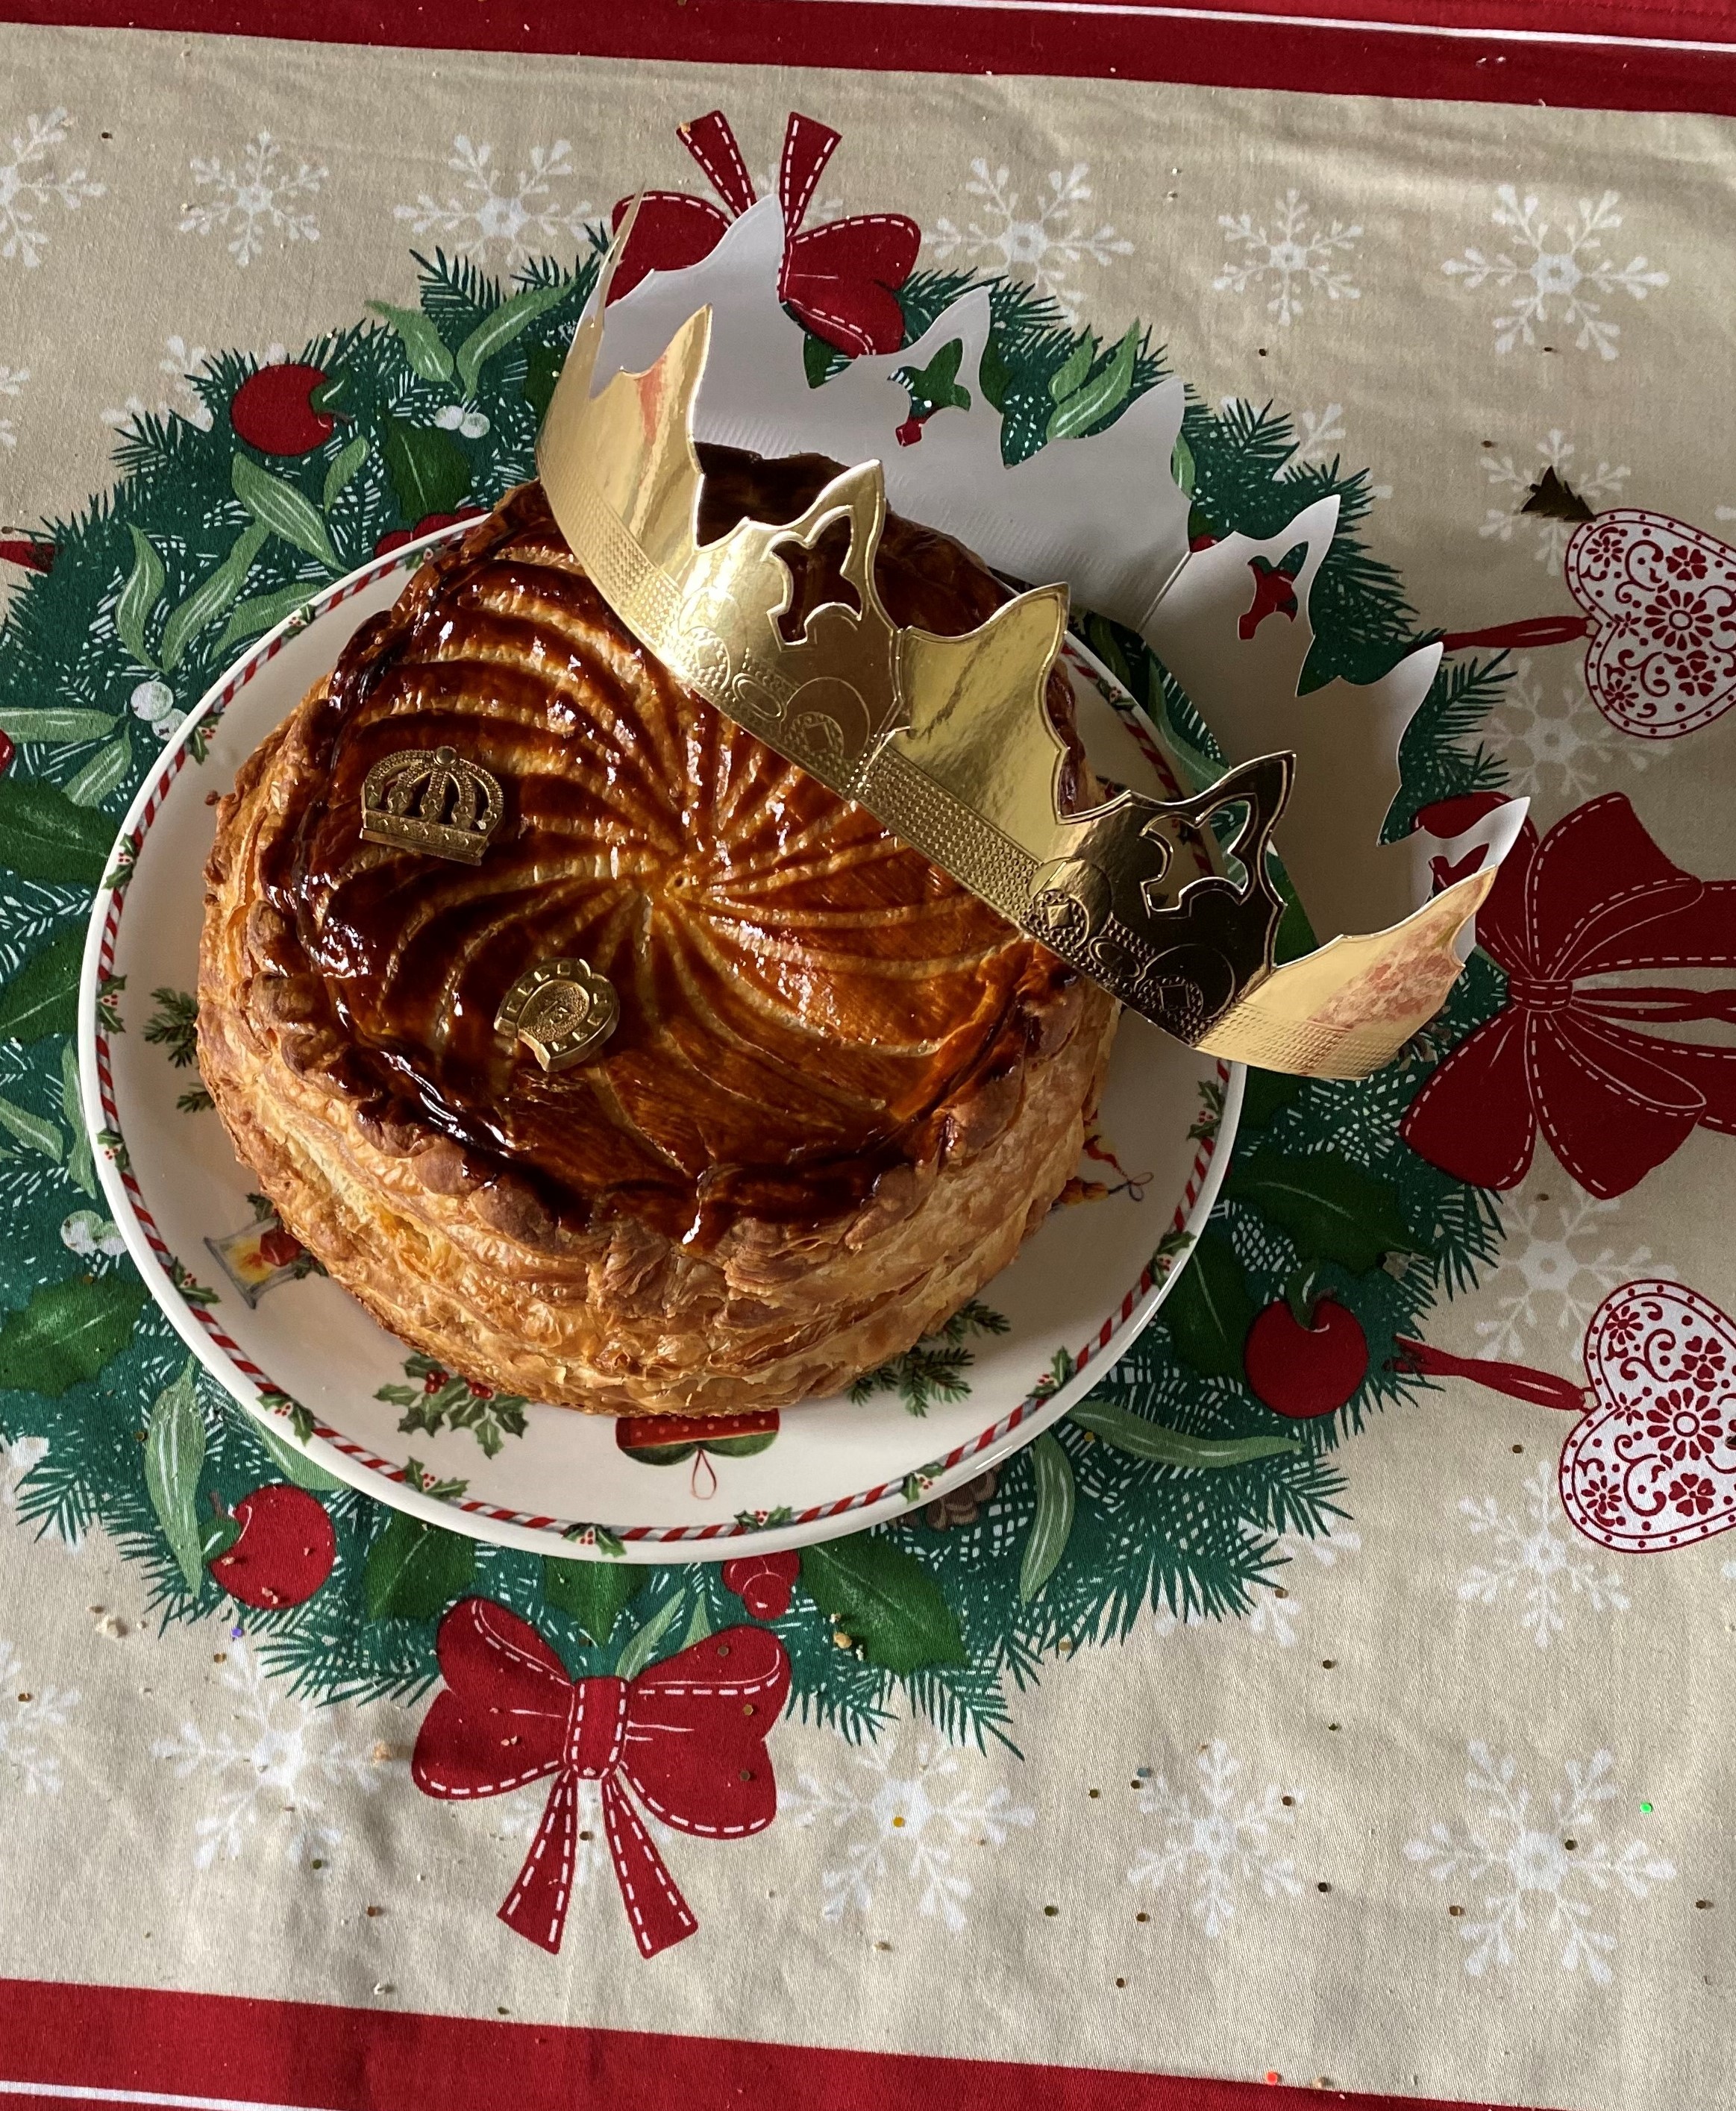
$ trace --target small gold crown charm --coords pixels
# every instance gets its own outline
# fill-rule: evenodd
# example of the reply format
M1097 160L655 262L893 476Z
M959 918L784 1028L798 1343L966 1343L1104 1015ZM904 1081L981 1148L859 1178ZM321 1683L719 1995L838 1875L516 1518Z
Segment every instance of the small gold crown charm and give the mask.
M451 747L398 751L371 768L363 786L361 837L367 841L417 850L474 865L479 863L504 810L500 784L489 771L459 756Z
M509 988L497 1015L497 1030L514 1035L529 1046L545 1071L557 1073L588 1059L613 1033L620 1018L619 1000L609 979L579 958L558 958L537 965L520 976Z

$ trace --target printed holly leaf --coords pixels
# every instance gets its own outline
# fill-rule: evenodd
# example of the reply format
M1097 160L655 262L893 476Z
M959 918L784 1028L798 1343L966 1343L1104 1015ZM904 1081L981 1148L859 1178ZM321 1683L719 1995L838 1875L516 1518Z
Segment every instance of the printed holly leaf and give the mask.
M1053 1434L1045 1431L1031 1446L1031 1456L1037 1505L1021 1561L1018 1591L1021 1602L1029 1604L1038 1595L1058 1565L1065 1552L1075 1518L1076 1498L1075 1478L1065 1451Z
M358 433L343 447L329 466L322 489L321 508L327 513L364 465L370 448L367 434Z
M1159 1313L1177 1354L1201 1375L1241 1377L1243 1346L1255 1316L1255 1306L1241 1265L1225 1232L1210 1226L1196 1245L1190 1264Z
M1388 1252L1425 1252L1404 1220L1394 1188L1338 1155L1325 1153L1298 1157L1262 1150L1234 1162L1224 1187L1225 1194L1250 1204L1291 1236L1303 1261L1331 1261L1355 1274L1366 1273Z
M304 606L319 589L315 581L298 580L279 590L239 600L234 605L217 644L220 651L272 628Z
M15 708L0 706L0 730L16 742L48 744L74 744L102 739L115 733L119 720L109 712L67 706Z
M873 1534L860 1534L806 1548L801 1553L800 1582L821 1612L861 1646L868 1663L905 1675L929 1665L963 1664L967 1660L957 1619L933 1576L915 1557Z
M0 992L0 1039L30 1043L51 1034L71 1033L76 1027L78 989L84 951L84 933L75 928L65 930L43 950L30 956Z
M96 807L120 785L130 771L132 760L130 729L122 721L113 738L105 742L64 788L66 797L80 806Z
M475 1546L470 1539L441 1529L397 1510L368 1550L363 1572L363 1602L368 1620L436 1618L469 1585L475 1576Z
M114 624L118 638L133 659L141 665L154 669L157 664L145 643L144 625L163 590L166 572L158 552L135 524L130 527L135 561L115 607Z
M75 1042L70 1038L61 1046L61 1112L70 1137L66 1160L67 1175L75 1184L94 1200L98 1194L92 1147L84 1117L80 1070Z
M239 594L252 564L270 533L266 522L257 518L239 535L226 557L172 611L164 628L160 660L166 673L175 670L192 639L230 607Z
M264 1423L254 1418L248 1424L249 1432L266 1452L284 1478L298 1487L313 1493L341 1492L347 1484L307 1458L303 1453L287 1443Z
M1217 1469L1301 1450L1298 1441L1282 1437L1255 1437L1223 1440L1201 1438L1156 1423L1107 1398L1095 1396L1071 1410L1069 1419L1127 1455L1170 1466L1194 1469Z
M0 778L0 865L28 878L53 883L95 887L101 882L116 830L114 821L99 812L73 802L60 790L39 780L10 774Z
M436 384L449 379L453 371L452 356L431 321L420 311L401 308L378 300L367 302L368 308L387 320L401 339L410 368L422 379Z
M148 1492L165 1537L190 1593L197 1598L202 1585L206 1556L197 1504L198 1487L206 1455L206 1430L194 1382L195 1362L190 1356L181 1374L156 1398L148 1421L143 1467Z
M1100 372L1057 400L1048 424L1046 438L1051 441L1081 435L1104 420L1125 401L1131 391L1140 334L1138 325L1132 325Z
M60 1131L55 1124L10 1101L0 1096L0 1127L20 1142L49 1158L57 1165L61 1161L65 1145Z
M543 1567L543 1593L549 1604L571 1617L594 1645L606 1646L622 1612L649 1578L649 1568L597 1561L568 1559L545 1556Z
M231 458L231 483L235 495L258 524L337 572L341 567L319 511L302 492L239 451Z
M629 1637L616 1659L613 1676L629 1682L649 1664L664 1637L672 1627L685 1604L686 1592L679 1590L653 1614Z
M95 1378L128 1344L147 1296L143 1285L130 1270L97 1278L77 1277L39 1289L23 1310L9 1314L0 1331L0 1387L32 1391L50 1399L61 1397L73 1384Z
M388 474L402 517L413 524L431 514L456 511L470 491L471 471L469 460L450 434L440 429L414 425L402 419L390 418L385 424L384 450Z
M456 360L457 378L466 397L473 393L482 366L511 344L533 321L566 299L574 288L570 284L554 283L524 289L509 297L477 325L460 346Z

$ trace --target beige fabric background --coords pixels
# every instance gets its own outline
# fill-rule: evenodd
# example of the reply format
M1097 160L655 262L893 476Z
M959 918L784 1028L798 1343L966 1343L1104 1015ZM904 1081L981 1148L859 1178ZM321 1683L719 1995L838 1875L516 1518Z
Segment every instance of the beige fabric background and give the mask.
M1736 1894L1730 1844L1736 1542L1616 1562L1570 1532L1550 1482L1561 1419L1454 1387L1347 1448L1352 1522L1332 1542L1297 1545L1282 1595L1229 1628L1147 1622L1129 1645L1056 1666L1015 1713L1023 1756L947 1751L908 1723L866 1753L792 1722L773 1744L785 1809L769 1835L728 1849L679 1842L676 1868L702 1933L649 1967L638 1960L606 1865L589 1869L557 1962L493 1922L541 1807L534 1794L468 1809L425 1801L407 1778L413 1719L387 1709L309 1713L207 1628L156 1638L113 1549L40 1543L0 1522L0 1971L643 2027L1147 2068L1632 2111L1727 2102ZM72 509L107 480L113 423L132 402L191 406L180 376L204 347L287 345L415 291L411 246L466 246L492 268L572 243L579 223L640 183L703 188L671 128L721 102L756 172L771 167L789 107L825 117L845 135L818 200L917 216L932 258L1023 270L1109 331L1147 318L1202 394L1271 397L1383 488L1370 532L1428 624L1452 629L1566 611L1557 530L1515 511L1547 462L1596 502L1647 505L1736 539L1736 467L1726 439L1736 281L1729 267L1736 138L1725 121L1030 79L992 80L437 55L16 28L0 30L0 524ZM1502 1264L1434 1323L1443 1344L1575 1374L1584 1321L1604 1292L1634 1274L1668 1273L1736 1307L1727 1210L1736 1143L1702 1133L1619 1204L1590 1203L1547 1155L1511 1198ZM1616 733L1587 702L1571 647L1523 657L1494 733L1544 825L1594 792L1625 788L1670 856L1708 878L1735 873L1736 716L1656 748Z

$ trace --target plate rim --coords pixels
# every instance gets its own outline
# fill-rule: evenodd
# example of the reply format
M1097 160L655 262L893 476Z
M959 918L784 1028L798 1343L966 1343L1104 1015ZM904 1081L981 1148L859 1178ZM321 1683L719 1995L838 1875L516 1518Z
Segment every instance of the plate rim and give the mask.
M1237 1131L1246 1075L1243 1065L1217 1063L1224 1099L1215 1131L1201 1140L1170 1228L1188 1235L1165 1269L1154 1252L1134 1283L1078 1353L1065 1382L1036 1387L979 1432L951 1448L914 1497L904 1492L909 1476L808 1507L786 1518L761 1511L699 1525L616 1525L504 1509L480 1497L438 1498L409 1482L402 1467L322 1422L304 1439L264 1396L289 1398L202 1306L189 1301L165 1264L175 1261L135 1177L102 1137L120 1134L106 1033L98 1013L101 981L112 965L127 886L115 882L156 819L200 729L211 724L292 638L379 581L474 527L466 519L400 546L320 588L224 670L189 713L128 806L91 909L80 969L77 1033L81 1098L99 1179L127 1248L157 1305L211 1377L278 1441L356 1491L430 1523L489 1544L564 1558L624 1559L635 1564L679 1564L793 1550L907 1514L1007 1458L1065 1415L1143 1332L1184 1271L1225 1177ZM1107 689L1122 687L1070 633L1064 643Z

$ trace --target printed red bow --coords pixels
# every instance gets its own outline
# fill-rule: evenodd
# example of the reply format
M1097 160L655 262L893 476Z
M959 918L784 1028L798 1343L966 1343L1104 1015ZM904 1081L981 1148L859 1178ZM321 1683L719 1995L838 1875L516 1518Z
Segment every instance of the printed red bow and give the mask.
M782 1643L766 1629L738 1626L708 1637L627 1681L607 1676L571 1680L557 1655L534 1628L494 1601L475 1596L458 1602L443 1618L436 1645L446 1689L437 1696L417 1736L412 1777L425 1795L461 1800L506 1793L552 1774L555 1777L534 1841L499 1918L552 1954L559 1950L571 1886L581 1780L598 1780L614 1869L639 1950L648 1958L693 1933L698 1924L643 1824L629 1790L670 1827L709 1838L739 1838L766 1829L776 1814L776 1782L764 1740L786 1700L791 1672Z
M1736 881L1705 882L1673 866L1644 830L1625 794L1594 798L1564 817L1541 839L1528 821L1478 917L1478 942L1508 974L1507 1004L1450 1054L1410 1107L1401 1131L1414 1151L1458 1179L1505 1190L1516 1185L1529 1166L1539 1126L1559 1162L1584 1189L1603 1199L1625 1192L1684 1143L1697 1124L1736 1134L1736 1046L1667 1039L1620 1023L1736 1022L1736 987L1699 989L1682 983L1613 983L1598 979L1626 973L1736 966ZM1437 833L1464 828L1486 801L1480 798L1443 802L1423 818Z
M815 335L850 356L895 352L904 343L905 316L895 294L914 268L921 239L920 229L902 215L855 216L803 231L800 225L822 172L840 141L840 134L818 120L793 112L788 117L777 179L787 238L779 279L779 297ZM729 207L727 213L707 199L670 191L648 191L611 284L610 300L620 298L651 270L686 269L711 253L732 219L748 211L757 195L729 121L719 110L677 128L678 135ZM632 202L627 197L614 207L611 225L617 229Z

